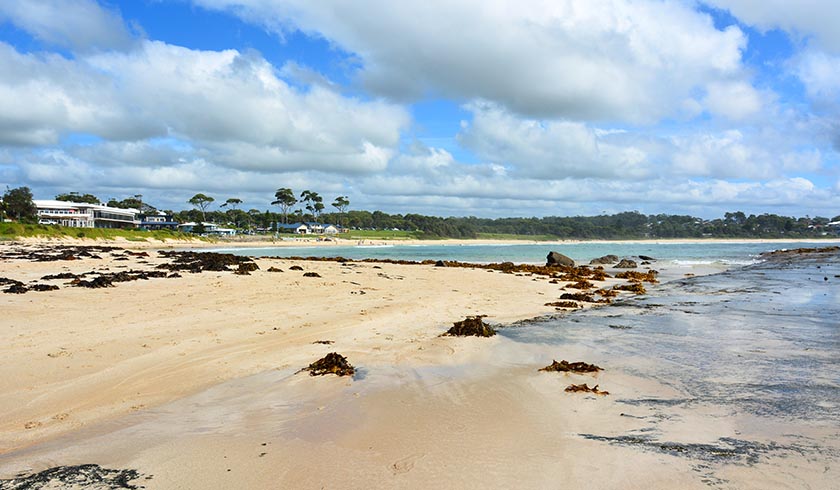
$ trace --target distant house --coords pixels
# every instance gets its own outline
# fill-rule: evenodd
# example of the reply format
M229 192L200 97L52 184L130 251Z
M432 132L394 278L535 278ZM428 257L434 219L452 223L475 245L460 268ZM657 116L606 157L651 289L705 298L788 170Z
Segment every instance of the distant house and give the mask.
M336 226L331 224L327 224L323 226L323 232L324 234L333 235L340 233L340 229Z
M826 227L832 231L836 234L840 235L840 221L834 221L826 224Z
M51 200L32 200L37 209L39 223L83 228L135 228L141 223L137 218L139 211L135 209L127 209L111 207L101 204L78 203L65 201Z
M281 232L301 234L306 234L310 233L310 229L307 224L301 223L283 224L279 223L277 225L277 230Z
M179 222L175 221L174 216L161 213L157 214L151 215L140 215L139 218L140 221L139 226L146 229L151 230L169 229L174 230L178 229Z
M234 229L222 227L216 223L202 222L204 229L204 235L210 235L231 236L236 235L236 230ZM193 233L194 228L198 225L194 222L189 222L187 223L179 224L178 229L186 233Z

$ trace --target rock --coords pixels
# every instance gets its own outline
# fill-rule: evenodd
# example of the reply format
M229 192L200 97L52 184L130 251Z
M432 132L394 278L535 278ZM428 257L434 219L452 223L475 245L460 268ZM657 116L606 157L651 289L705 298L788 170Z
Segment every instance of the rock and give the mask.
M639 255L639 257L641 260L648 261L656 261L656 259L652 257L644 255Z
M435 267L447 267L447 265L443 260L439 260L435 262Z
M303 274L303 277L313 277L318 278L323 277L318 274L319 273L313 272L307 272Z
M615 265L615 268L634 268L638 267L637 263L635 261L628 259L622 259L619 263Z
M605 265L614 264L619 261L619 257L615 255L609 254L611 255L607 255L597 258L590 260L590 265L599 265L603 264Z
M551 251L547 256L547 261L546 266L549 267L563 266L574 267L576 262L572 259L564 255L554 251Z

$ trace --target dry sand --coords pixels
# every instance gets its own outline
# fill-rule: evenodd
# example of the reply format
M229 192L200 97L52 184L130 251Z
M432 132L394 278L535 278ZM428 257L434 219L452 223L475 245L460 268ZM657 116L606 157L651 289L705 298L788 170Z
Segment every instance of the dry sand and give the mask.
M139 483L155 488L706 488L686 460L580 439L580 433L622 433L640 423L610 397L564 394L563 389L569 382L599 384L615 395L644 392L654 396L669 396L670 388L610 370L591 376L536 372L561 354L547 346L524 348L497 336L489 339L440 337L451 324L467 315L486 314L490 322L509 322L557 312L544 304L556 300L563 290L546 279L481 270L367 263L301 262L261 258L259 270L246 277L227 272L184 273L182 278L127 282L105 290L64 287L57 291L1 295L0 341L4 369L0 384L0 479L61 465L96 463L109 468L132 468L151 478ZM151 268L163 259L152 256L117 262L110 258L38 263L19 261L0 262L0 275L27 282L52 273ZM338 351L360 368L356 378L312 377L297 371L330 351ZM742 488L769 488L761 465L739 469L738 482L757 482ZM599 362L582 349L562 353L567 359ZM799 472L823 471L804 459L789 462ZM297 265L322 277L305 277L290 266ZM272 266L285 272L266 272Z

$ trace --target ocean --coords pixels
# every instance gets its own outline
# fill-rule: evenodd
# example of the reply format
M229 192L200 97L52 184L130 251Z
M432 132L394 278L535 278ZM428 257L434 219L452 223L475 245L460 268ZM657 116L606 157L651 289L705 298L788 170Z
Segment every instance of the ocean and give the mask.
M549 251L556 251L568 256L579 263L588 263L591 259L611 254L621 257L637 257L641 255L653 257L664 265L689 268L693 266L716 265L725 268L752 264L758 262L760 253L774 250L821 246L816 244L791 241L766 243L740 242L699 242L687 243L665 242L584 242L564 244L458 244L388 245L369 245L351 246L243 248L219 248L214 251L251 256L284 257L296 256L311 257L344 257L350 259L386 259L419 261L424 260L444 260L479 263L507 262L543 264Z

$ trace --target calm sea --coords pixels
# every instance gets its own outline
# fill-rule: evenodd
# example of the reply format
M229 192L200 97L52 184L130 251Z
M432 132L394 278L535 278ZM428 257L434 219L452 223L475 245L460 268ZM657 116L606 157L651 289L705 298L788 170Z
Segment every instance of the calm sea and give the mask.
M820 246L819 244L796 242L750 243L729 242L725 243L635 243L631 242L611 243L584 243L571 244L449 245L434 244L414 245L296 247L242 248L220 249L216 251L252 256L287 257L291 256L316 257L344 257L350 259L358 259L447 260L482 263L511 261L517 263L543 263L549 251L557 251L581 263L588 263L591 259L609 254L625 257L644 255L679 266L716 265L727 267L756 263L760 253L772 250Z

